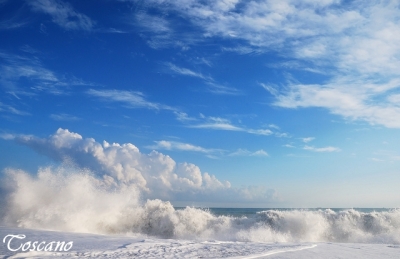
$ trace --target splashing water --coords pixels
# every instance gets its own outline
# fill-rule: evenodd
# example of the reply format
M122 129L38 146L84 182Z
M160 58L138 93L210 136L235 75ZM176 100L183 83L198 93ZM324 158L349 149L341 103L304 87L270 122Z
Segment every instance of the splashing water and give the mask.
M212 239L238 241L275 242L327 242L380 243L400 243L400 210L367 213L354 210L345 210L337 212L328 209L315 211L305 210L266 210L246 217L216 216L206 210L189 207L179 210L175 209L169 201L153 200L141 201L139 192L135 186L116 185L106 177L102 179L96 178L90 171L62 166L57 168L48 167L40 169L35 177L22 171L9 169L7 171L9 182L5 211L3 221L6 225L21 227L64 231L109 234L114 233L123 234L136 233L166 238Z

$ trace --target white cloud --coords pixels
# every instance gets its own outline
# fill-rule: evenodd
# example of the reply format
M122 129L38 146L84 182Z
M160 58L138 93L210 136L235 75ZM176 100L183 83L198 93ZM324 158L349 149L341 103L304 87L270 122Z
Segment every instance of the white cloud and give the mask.
M238 150L228 155L231 156L255 156L264 157L269 156L267 152L263 150L263 149L252 152L246 149L238 149Z
M139 23L142 27L148 31L155 33L171 33L172 31L169 24L168 20L164 19L163 17L159 17L150 15L143 12L142 12L135 14L135 22Z
M315 2L298 2L290 0L280 1L233 1L226 5L220 4L220 1L215 3L208 2L188 1L161 1L154 0L148 2L161 9L178 12L183 16L187 17L193 23L203 29L206 36L218 36L233 39L237 38L247 40L251 45L260 47L273 46L284 43L288 39L296 39L304 37L308 37L323 33L328 33L338 31L342 31L350 26L350 22L358 17L350 11L344 10L338 10L326 8L335 2L327 2L323 4ZM243 54L243 49L250 48L247 46L243 46L237 50Z
M209 149L198 146L193 145L188 143L184 143L175 141L170 141L163 140L159 141L155 141L156 145L150 146L147 147L149 148L159 150L172 150L189 151L205 153L213 153L222 150L214 149Z
M89 89L86 93L92 96L98 97L105 101L115 102L119 102L124 104L131 108L143 108L159 110L161 109L172 110L176 110L173 108L162 104L151 102L146 100L144 94L140 92L120 90L99 90Z
M268 124L268 127L279 130L280 128L280 127L274 124L270 124L269 126Z
M253 54L259 54L263 52L262 49L250 46L238 46L236 47L222 47L223 52L224 51L233 52L244 55Z
M163 140L159 141L155 141L156 145L147 146L147 148L158 150L176 150L181 151L198 152L206 154L207 157L214 159L218 159L219 157L213 154L218 153L222 155L233 156L269 156L267 152L262 149L252 152L246 149L239 149L234 152L227 154L228 151L221 149L215 149L205 148L200 146L196 146L192 144L179 142L175 141L170 141Z
M280 137L290 138L292 136L287 133L276 132L275 135L275 136Z
M140 10L133 14L133 18L130 22L131 25L138 28L141 32L140 35L147 43L151 48L156 49L160 49L170 47L180 48L183 52L190 48L189 45L194 43L198 41L198 37L193 36L188 32L184 35L179 33L179 30L174 30L175 24L167 19L164 15L156 15L148 13L142 10ZM145 7L149 4L144 3Z
M318 147L308 146L307 145L302 149L316 152L336 152L341 151L340 148L330 146L326 147L316 148Z
M210 77L204 76L204 75L198 72L195 72L189 69L185 68L179 67L171 63L166 63L167 67L173 72L178 74L187 76L196 77L205 80L214 80Z
M53 18L53 22L64 28L68 30L77 30L79 29L88 31L93 29L95 22L85 15L74 10L72 6L67 2L59 0L33 0L28 2L33 8L36 11L42 12L48 14Z
M47 69L43 68L40 62L37 58L31 58L23 56L12 55L4 53L0 53L0 57L3 61L2 70L2 78L8 79L9 78L16 78L23 77L40 80L42 81L57 82L59 81L53 72Z
M400 128L400 107L395 103L389 101L394 101L396 97L388 96L389 102L385 101L378 101L380 96L384 96L386 91L383 89L388 89L400 87L400 83L396 80L385 84L376 84L357 82L350 83L337 82L333 82L327 85L291 85L287 91L281 93L277 98L275 105L288 108L315 107L327 108L331 113L339 115L352 120L363 120L373 124L378 124L393 128Z
M184 122L187 121L191 121L196 120L195 118L189 117L187 113L184 112L174 111L174 113L176 116L177 120Z
M216 83L213 81L206 81L206 84L209 86L208 89L209 92L217 94L230 95L240 95L241 93L241 91L235 88L226 86Z
M219 94L232 95L236 95L240 94L240 91L235 88L229 87L216 83L214 79L210 76L206 76L201 73L193 71L187 68L185 68L179 67L171 63L166 63L166 65L170 71L177 74L194 77L202 79L204 82L208 87L208 91L212 93Z
M50 118L57 121L76 121L81 119L75 116L63 113L60 114L52 114L51 113Z
M246 130L246 131L251 134L262 135L270 135L274 133L270 130L268 129L255 129L257 130L251 129L250 129Z
M290 148L294 148L296 147L290 144L286 144L282 146L284 146L285 147Z
M16 15L16 16L8 18L8 19L4 17L6 16L0 17L3 18L0 22L0 30L10 30L20 28L25 26L29 23L26 21L21 21L21 18Z
M251 152L251 156L269 156L267 152L261 149L262 150L258 150L252 153Z
M209 1L175 0L149 0L147 5L167 12L175 12L191 21L192 25L203 30L203 40L216 37L240 41L240 48L225 47L225 50L241 53L251 53L254 48L260 51L276 51L285 57L292 68L306 70L316 73L321 73L328 77L324 83L314 84L289 83L286 87L276 87L269 83L259 84L276 97L275 105L287 108L318 107L324 108L333 113L352 120L360 120L393 128L400 128L400 109L396 92L400 87L400 43L400 24L399 1L391 1L303 1L286 0L278 1L269 0L251 1L231 1L227 4L217 4Z
M205 121L199 124L191 125L187 127L196 128L210 129L217 130L234 131L245 132L250 134L261 135L270 135L274 133L269 129L250 129L234 125L227 119L218 117L206 117L203 115L200 117Z
M380 159L376 158L371 158L372 161L377 162L384 162L385 160Z
M93 85L75 77L69 78L61 78L55 72L44 67L40 59L34 56L26 56L14 55L2 52L0 52L0 86L8 93L19 99L19 96L32 96L41 93L47 93L57 95L68 94L68 86L79 85ZM29 80L29 83L25 82L25 78ZM25 53L26 52L26 45L25 48ZM30 51L34 51L32 48Z
M301 140L305 143L307 143L312 141L316 138L314 137L308 137L304 138L301 138Z
M270 84L259 83L262 87L273 95L275 96L278 95L279 92L278 91L276 88L276 86L268 85Z
M0 133L0 138L6 140L11 140L15 139L16 136L14 134L6 133L2 133L1 135Z
M55 134L43 139L32 136L22 135L3 135L3 139L13 139L19 143L27 146L38 152L58 161L71 160L81 168L87 168L94 172L98 180L107 186L130 187L135 188L140 191L143 198L154 198L193 201L213 201L217 195L221 201L229 199L234 196L237 202L267 201L274 198L274 192L264 188L263 192L252 193L251 189L243 188L239 189L231 187L229 182L220 180L206 172L202 173L196 165L188 163L176 163L171 157L155 151L148 154L141 153L137 147L129 143L121 145L117 143L110 144L105 141L101 144L90 138L85 139L80 135L60 128ZM168 148L178 148L203 152L208 152L200 147L179 143L163 142L158 144ZM256 155L266 155L261 150L254 153Z
M237 126L232 125L230 121L226 119L217 117L208 117L204 123L194 125L190 125L189 127L194 128L201 128L218 130L235 131L243 131L243 129Z
M27 112L21 111L10 105L4 104L1 101L0 104L0 112L2 112L11 113L11 114L24 116L31 115L31 114Z
M400 94L391 94L393 95L388 95L387 100L394 105L400 106Z

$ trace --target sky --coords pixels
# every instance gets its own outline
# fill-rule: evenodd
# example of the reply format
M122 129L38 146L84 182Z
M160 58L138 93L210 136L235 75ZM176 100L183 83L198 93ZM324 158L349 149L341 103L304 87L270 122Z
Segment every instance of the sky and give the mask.
M283 207L399 207L400 153L400 3L396 1L284 0L222 1L196 0L70 0L0 0L0 166L3 182L9 170L23 170L37 180L45 168L58 166L90 170L95 176L111 185L135 186L144 199L170 200L175 206L244 207L278 208Z

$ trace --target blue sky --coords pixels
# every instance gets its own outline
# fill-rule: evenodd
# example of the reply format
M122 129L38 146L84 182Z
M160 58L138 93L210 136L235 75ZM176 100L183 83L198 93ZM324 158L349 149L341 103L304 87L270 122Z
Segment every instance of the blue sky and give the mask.
M358 1L316 0L250 1L228 0L214 1L174 0L122 1L0 0L0 118L0 166L3 174L11 168L25 170L34 176L40 168L67 161L81 168L89 168L99 177L110 175L116 182L137 185L144 197L169 200L176 205L265 207L400 207L398 191L400 169L400 9L398 1Z

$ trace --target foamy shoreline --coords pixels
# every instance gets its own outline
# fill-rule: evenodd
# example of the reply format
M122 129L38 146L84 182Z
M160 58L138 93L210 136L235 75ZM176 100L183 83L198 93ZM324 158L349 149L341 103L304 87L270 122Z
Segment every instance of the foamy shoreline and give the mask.
M209 240L196 240L164 239L141 235L102 235L49 231L6 227L2 226L0 230L1 239L10 234L23 234L27 237L23 240L16 240L12 245L14 249L18 247L20 243L31 241L42 241L49 242L57 240L68 242L73 240L73 247L67 252L50 251L14 252L8 250L6 243L2 242L0 246L0 258L4 259L19 258L134 258L226 258L239 259L262 258L330 258L372 258L398 258L400 251L400 245L386 244L337 243L324 242L318 243L267 243Z

